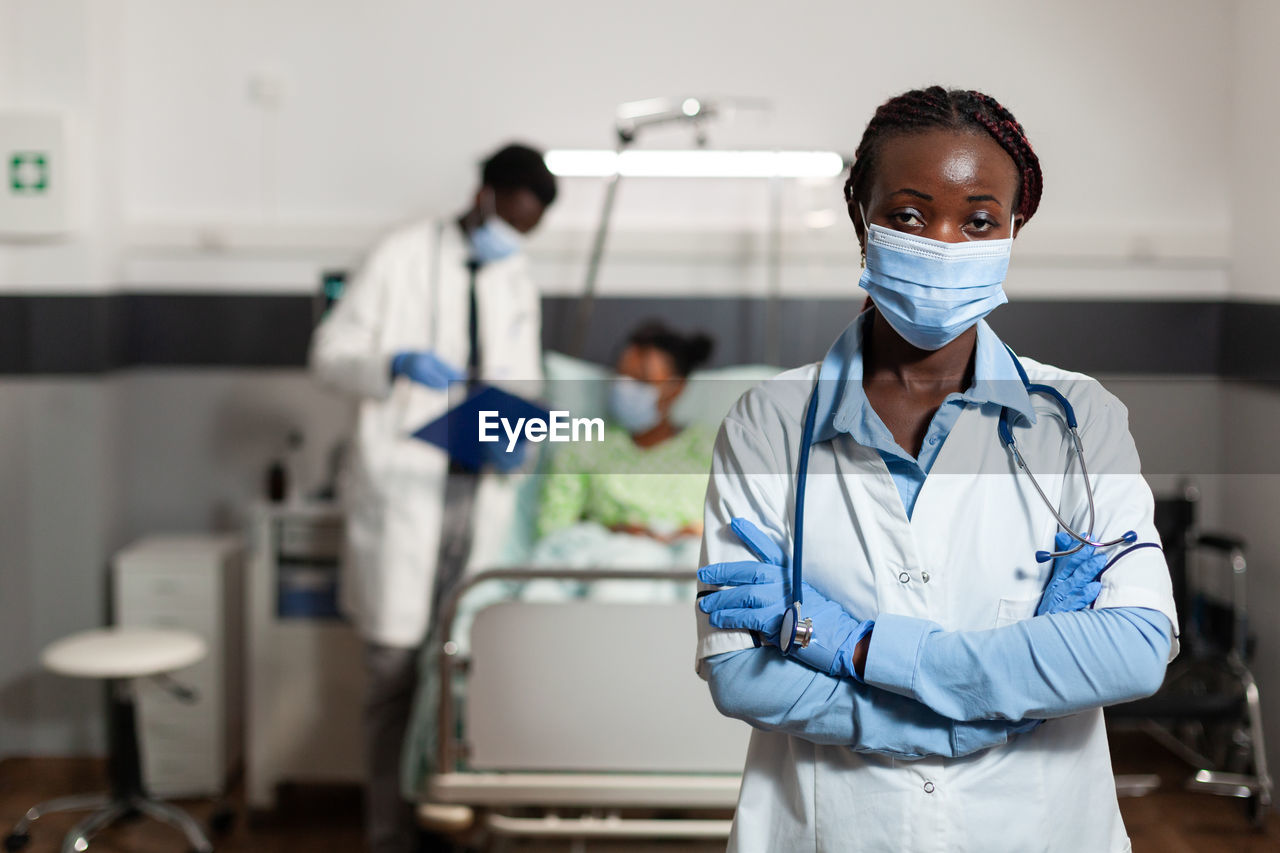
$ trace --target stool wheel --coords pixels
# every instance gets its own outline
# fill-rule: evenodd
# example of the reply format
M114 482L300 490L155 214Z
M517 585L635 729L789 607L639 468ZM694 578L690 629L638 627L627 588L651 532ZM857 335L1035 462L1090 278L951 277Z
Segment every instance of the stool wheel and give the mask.
M236 816L235 810L229 806L225 806L217 809L210 816L208 821L211 832L215 835L220 836L224 836L230 833L235 824Z
M1252 827L1256 830L1262 829L1265 825L1266 818L1268 810L1264 808L1261 802L1261 798L1255 793L1243 801L1246 815Z
M4 849L7 851L19 851L26 847L32 839L28 833L19 833L15 832L7 835L4 841Z

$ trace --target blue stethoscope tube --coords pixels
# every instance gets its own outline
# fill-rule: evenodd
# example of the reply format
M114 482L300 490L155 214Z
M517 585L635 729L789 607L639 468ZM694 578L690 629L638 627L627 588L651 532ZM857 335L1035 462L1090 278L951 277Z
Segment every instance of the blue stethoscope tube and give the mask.
M812 621L802 617L802 580L803 523L808 464L815 426L819 383L815 384L809 400L803 427L797 473L792 565L792 603L784 613L779 636L779 648L785 655L795 646L806 647L812 636ZM1132 546L1115 555L1105 566L1103 572L1123 557L1136 550L1149 547L1160 548L1156 543L1136 543L1136 531L1128 531L1118 538L1104 541L1091 539L1088 534L1076 531L1059 513L1027 466L1017 446L1009 420L1009 408L1002 407L997 429L1000 440L1011 453L1018 468L1026 475L1062 530L1075 540L1075 546L1062 551L1036 551L1035 558L1040 563L1075 553L1085 546L1106 547L1127 543ZM1065 396L1049 385L1032 383L1013 351L1005 345L1028 395L1038 394L1056 402L1063 412L1073 452L1078 462L1085 487L1089 514L1089 531L1095 527L1096 513L1092 484L1087 470L1083 448L1073 407Z
M792 561L792 586L793 602L784 614L779 637L779 649L786 655L795 643L804 648L812 637L812 620L801 618L802 588L803 521L808 464L815 426L819 387L816 383L810 396L803 428L798 467Z
M1076 541L1074 547L1061 551L1036 551L1035 559L1041 563L1075 553L1085 546L1108 547L1126 543L1131 544L1137 541L1136 531L1129 530L1116 539L1102 541L1089 538L1089 534L1080 534L1063 518L1046 495L1027 465L1017 446L1009 420L1009 408L1002 407L998 425L998 434L1002 443L1009 449L1019 469L1024 472L1062 530ZM1028 395L1039 394L1056 402L1063 412L1072 449L1079 466L1085 489L1089 514L1088 531L1095 528L1096 512L1092 484L1087 469L1085 456L1074 410L1067 398L1052 386L1032 383L1013 351L1005 345Z

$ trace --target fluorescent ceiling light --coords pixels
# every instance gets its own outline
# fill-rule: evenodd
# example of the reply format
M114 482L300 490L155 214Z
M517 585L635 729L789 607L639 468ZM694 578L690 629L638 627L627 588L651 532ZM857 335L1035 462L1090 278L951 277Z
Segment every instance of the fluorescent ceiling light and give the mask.
M814 177L834 177L844 170L844 160L838 153L822 151L627 150L620 153L607 150L553 150L546 153L545 160L549 169L559 177L605 177L616 173L629 177L700 177L745 178L781 177L795 178Z

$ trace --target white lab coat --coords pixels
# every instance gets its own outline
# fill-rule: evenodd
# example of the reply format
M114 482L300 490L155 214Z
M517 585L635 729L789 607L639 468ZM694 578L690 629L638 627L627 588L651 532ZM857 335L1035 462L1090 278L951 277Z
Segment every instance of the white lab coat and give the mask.
M454 222L425 222L399 229L378 245L333 310L315 332L310 358L314 371L327 384L360 398L356 433L341 483L341 494L347 513L347 552L341 586L341 603L365 639L386 645L412 648L425 637L439 545L447 455L409 435L447 410L450 396L405 379L390 380L390 359L401 351L430 349L461 369L468 359L469 277L465 236ZM540 377L540 302L522 255L482 266L476 282L482 377L507 385L515 394L532 394ZM488 530L502 529L511 511L512 489L502 476L484 475L478 490L473 518L484 518ZM475 536L471 564L483 563L496 537Z
M957 759L898 760L760 730L752 732L730 851L930 851L1103 853L1130 849L1116 799L1102 712L1096 709L1052 720L1000 747ZM965 408L944 442L908 520L898 491L878 452L857 444L845 433L814 446L810 460L805 517L805 579L862 619L889 612L932 620L948 630L981 630L1032 617L1052 565L1035 563L1033 553L1052 544L1057 524L997 438L998 405ZM735 515L753 520L791 554L795 476L805 405L819 366L810 364L748 391L726 418L718 440L707 500L703 563L753 559L727 526ZM1050 383L1067 395L1077 412L1098 503L1099 535L1111 539L1132 528L1141 541L1157 541L1151 492L1141 476L1124 405L1092 380L1023 358L1032 382ZM1035 397L1037 423L1015 429L1019 445L1049 496L1078 530L1087 529L1078 475L1064 478L1069 450L1057 407ZM1156 608L1177 625L1168 571L1161 552L1146 548L1133 553L1106 572L1096 607ZM748 632L713 629L699 610L697 659L753 646Z

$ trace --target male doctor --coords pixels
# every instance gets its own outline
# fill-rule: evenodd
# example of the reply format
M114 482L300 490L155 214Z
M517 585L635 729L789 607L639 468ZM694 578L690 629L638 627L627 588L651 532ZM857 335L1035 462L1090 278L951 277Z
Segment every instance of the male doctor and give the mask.
M347 555L342 582L342 604L365 641L368 682L364 711L367 758L366 835L372 853L413 851L416 833L412 808L399 794L400 756L417 677L416 653L426 634L437 570L449 460L443 451L410 435L449 409L448 383L470 377L496 382L540 379L540 303L520 251L523 236L533 230L556 195L556 183L538 150L511 144L486 159L471 207L456 220L419 222L396 231L375 248L335 309L316 331L309 356L312 368L323 382L359 398L358 426L341 487L347 514ZM474 494L475 515L501 498L502 486L482 476Z

